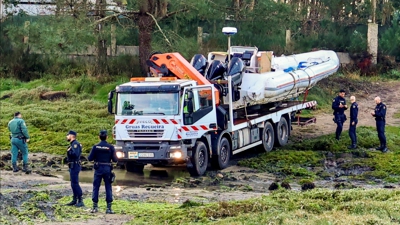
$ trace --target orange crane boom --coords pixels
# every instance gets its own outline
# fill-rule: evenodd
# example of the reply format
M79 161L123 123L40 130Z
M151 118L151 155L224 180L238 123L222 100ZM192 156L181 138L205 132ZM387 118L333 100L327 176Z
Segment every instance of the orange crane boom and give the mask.
M163 54L153 54L147 62L147 65L163 73L163 76L171 76L171 72L175 76L180 79L188 79L197 81L198 85L202 85L213 84L208 80L193 67L181 54L177 53L165 53ZM215 88L215 96L216 104L219 105L220 103L220 98L219 90Z

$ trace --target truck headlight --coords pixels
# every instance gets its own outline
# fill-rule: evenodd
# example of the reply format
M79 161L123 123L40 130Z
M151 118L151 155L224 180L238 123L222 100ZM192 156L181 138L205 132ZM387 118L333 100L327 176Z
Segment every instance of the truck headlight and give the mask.
M173 150L177 149L181 149L181 146L179 145L174 145L169 147L171 148L169 149Z
M174 152L171 152L170 154L170 158L176 158L177 159L182 157L182 152L178 151Z
M118 151L116 153L117 158L123 158L124 156L124 152Z

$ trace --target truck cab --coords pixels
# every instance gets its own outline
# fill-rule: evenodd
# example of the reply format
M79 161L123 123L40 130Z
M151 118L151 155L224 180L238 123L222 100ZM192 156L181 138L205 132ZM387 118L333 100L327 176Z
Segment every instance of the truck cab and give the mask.
M151 164L155 166L187 163L188 158L188 152L187 148L191 146L190 141L185 144L183 140L200 137L211 129L216 129L216 118L215 105L213 101L213 88L211 85L207 86L197 86L196 81L190 80L180 80L170 77L149 77L145 78L131 78L130 82L119 85L109 96L109 113L115 113L115 124L113 128L113 137L116 142L115 147L119 161L124 163L128 172L141 172L146 164ZM112 105L115 98L115 106Z

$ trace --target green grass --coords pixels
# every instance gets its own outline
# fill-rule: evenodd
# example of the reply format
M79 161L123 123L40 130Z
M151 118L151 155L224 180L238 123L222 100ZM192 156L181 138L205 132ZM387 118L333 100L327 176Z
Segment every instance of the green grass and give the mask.
M114 89L116 85L128 81L129 78L118 77L104 84L97 80L86 76L75 78L71 78L66 80L48 79L35 80L28 83L24 83L10 79L1 79L1 92L0 96L11 95L11 97L1 101L0 132L6 135L1 135L0 140L0 150L6 150L10 148L7 126L9 120L12 120L14 111L20 111L28 127L31 138L28 149L32 152L42 152L64 154L68 144L65 139L67 131L71 129L78 131L78 135L77 139L83 144L84 152L89 152L92 145L98 141L97 135L100 129L107 129L110 133L114 122L113 115L109 115L107 111L107 96L109 91ZM56 101L50 101L40 100L40 94L48 91L67 91L67 99L63 99Z
M284 179L289 179L296 178L301 179L305 178L310 179L329 177L333 177L335 174L327 174L324 170L324 162L329 152L335 159L343 157L343 154L347 154L352 157L346 158L346 162L339 165L340 168L345 170L360 167L369 167L372 171L367 172L356 178L361 179L368 179L373 178L384 179L389 182L397 182L400 178L400 127L390 126L386 128L386 135L390 152L386 154L376 151L370 150L380 144L374 127L357 127L359 146L358 150L348 150L347 147L350 142L349 137L343 137L340 142L336 141L333 134L293 143L270 152L261 154L260 156L239 161L239 165L253 168L261 171L265 171L273 173Z
M113 201L113 210L118 214L124 214L134 218L126 224L142 225L151 224L230 224L342 224L400 224L400 190L371 189L367 190L359 189L339 190L315 189L302 192L279 190L258 198L239 201L205 203L188 200L179 204L156 202L145 202L117 199ZM70 201L71 197L61 197L55 192L41 191L43 192L29 192L25 195L31 196L19 207L7 206L8 215L0 219L1 224L14 224L12 219L17 219L19 223L32 224L39 222L69 222L90 220L103 215L106 207L104 200L100 200L99 205L100 212L92 215L86 208L66 207L62 205ZM85 196L84 201L87 208L92 206L90 197Z
M10 225L15 223L17 219L18 224L26 224L33 225L39 222L48 222L51 220L55 220L61 222L68 222L80 220L86 220L94 217L94 215L75 207L67 207L60 204L53 204L59 199L67 199L60 197L58 192L50 191L29 191L25 192L21 192L13 193L13 195L16 195L17 202L19 202L20 206L12 205L4 205L8 213L0 218L0 224Z
M132 215L135 218L128 223L137 225L146 224L398 224L400 221L400 190L384 190L380 189L366 190L359 189L334 191L323 189L316 189L304 192L287 191L281 190L259 198L240 201L221 202L205 204L191 201L187 201L182 204L156 203L146 203L124 200L115 200L113 204L113 208L116 213ZM105 209L104 201L100 201L100 205L101 211Z

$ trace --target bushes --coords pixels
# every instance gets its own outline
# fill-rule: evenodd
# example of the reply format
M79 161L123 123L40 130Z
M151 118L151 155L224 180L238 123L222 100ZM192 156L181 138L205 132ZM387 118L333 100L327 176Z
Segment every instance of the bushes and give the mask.
M83 144L85 153L89 152L92 145L98 142L97 133L102 129L106 129L110 131L114 123L113 116L109 115L107 111L107 94L109 90L98 93L99 88L103 87L93 78L83 76L78 78L70 78L60 83L55 80L41 79L27 83L21 83L11 79L1 79L1 85L2 95L9 95L10 97L1 101L0 130L1 134L8 134L7 125L8 121L12 119L14 111L21 111L32 137L29 146L31 152L41 152L65 154L65 147L68 143L65 140L65 134L70 129L75 129L78 133L78 140ZM40 95L45 92L54 90L55 89L67 91L67 98L56 101L46 101L40 100ZM10 146L8 136L6 135L0 135L0 150L8 150ZM111 89L114 84L103 86ZM14 90L8 90L12 85ZM103 101L92 100L95 98ZM79 84L84 82L84 86Z

